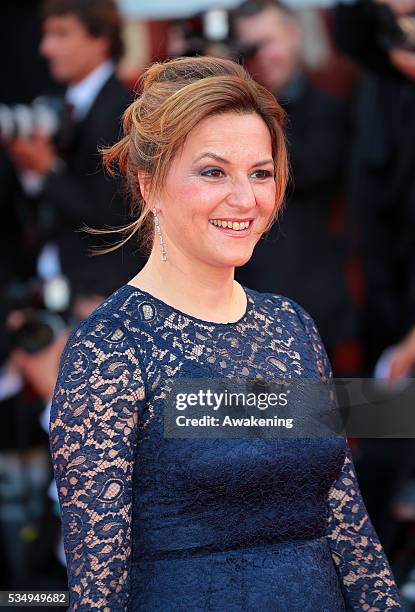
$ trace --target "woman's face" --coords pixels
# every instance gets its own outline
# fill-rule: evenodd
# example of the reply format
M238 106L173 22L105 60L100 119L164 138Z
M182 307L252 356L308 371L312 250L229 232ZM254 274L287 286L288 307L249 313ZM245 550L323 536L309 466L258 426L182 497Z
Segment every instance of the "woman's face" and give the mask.
M243 265L250 259L254 248L275 207L276 189L270 132L261 117L254 113L229 113L209 117L202 121L189 133L182 150L173 161L159 202L161 231L164 237L168 260L176 254L208 265L226 267ZM223 227L233 223L232 228Z

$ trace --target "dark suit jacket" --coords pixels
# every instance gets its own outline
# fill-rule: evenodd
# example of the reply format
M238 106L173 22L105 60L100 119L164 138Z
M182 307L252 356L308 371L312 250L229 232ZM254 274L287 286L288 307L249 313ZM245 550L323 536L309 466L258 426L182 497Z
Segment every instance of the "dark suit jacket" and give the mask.
M78 231L85 225L101 229L120 226L132 220L128 215L128 203L122 192L122 186L119 180L107 176L102 166L102 161L98 150L99 146L112 144L120 137L121 115L131 100L128 92L114 75L104 85L85 119L76 125L70 145L62 155L67 167L51 174L47 178L42 197L42 221L45 239L52 238L58 243L63 273L68 276L75 294L96 293L109 294L130 279L145 263L137 248L136 238L131 240L128 246L106 255L90 256L89 250L92 246L113 244L120 236L113 237L108 234L104 238Z
M357 101L357 118L350 191L355 226L360 228L361 238L360 244L367 291L364 321L365 344L369 362L372 366L383 349L400 340L408 331L415 321L415 140L415 83L394 68L378 38L373 3L365 0L351 5L339 5L336 10L336 23L337 43L341 50L370 70L364 76Z
M314 317L327 348L331 350L337 343L351 340L356 337L356 322L352 299L345 280L346 245L344 237L331 233L330 226L333 209L337 199L342 192L342 180L348 145L348 114L342 102L303 80L296 96L290 99L279 99L288 114L288 123L286 129L293 181L289 189L285 207L269 233L258 242L250 261L236 272L236 278L245 284L259 291L270 291L290 297L302 305Z

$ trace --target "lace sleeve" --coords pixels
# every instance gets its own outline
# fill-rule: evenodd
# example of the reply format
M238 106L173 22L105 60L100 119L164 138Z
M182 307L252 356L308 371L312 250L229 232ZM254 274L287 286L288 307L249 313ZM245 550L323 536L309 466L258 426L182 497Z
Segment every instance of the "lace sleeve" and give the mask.
M83 611L118 612L127 610L129 590L129 568L131 553L131 540L132 474L138 421L145 397L145 390L138 357L140 348L130 341L116 318L103 320L93 315L72 332L63 352L51 407L49 435L52 461L61 510L62 530L66 558L70 601L68 611Z
M348 611L366 610L368 612L399 610L403 609L391 568L366 510L357 479L349 446L345 438L344 442L345 452L343 466L328 495L328 520L326 533ZM309 340L315 352L317 368L323 380L329 383L333 377L331 367L319 333L313 320L307 312L296 304L295 307L305 329Z

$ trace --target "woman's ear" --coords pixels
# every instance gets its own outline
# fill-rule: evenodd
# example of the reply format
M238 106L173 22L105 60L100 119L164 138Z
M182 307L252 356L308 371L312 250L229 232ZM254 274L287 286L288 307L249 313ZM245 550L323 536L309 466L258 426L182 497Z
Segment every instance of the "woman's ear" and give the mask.
M137 175L139 185L141 194L145 202L147 203L149 199L150 195L150 190L151 178L149 174L143 170L138 170Z

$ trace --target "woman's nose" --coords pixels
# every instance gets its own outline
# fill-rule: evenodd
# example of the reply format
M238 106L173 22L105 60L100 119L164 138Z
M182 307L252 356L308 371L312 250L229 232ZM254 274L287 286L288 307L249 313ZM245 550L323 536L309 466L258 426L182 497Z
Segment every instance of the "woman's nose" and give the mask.
M233 182L232 189L229 194L227 199L230 205L237 207L242 210L247 210L253 208L256 204L256 200L254 192L251 184L248 178L243 179L239 179Z

